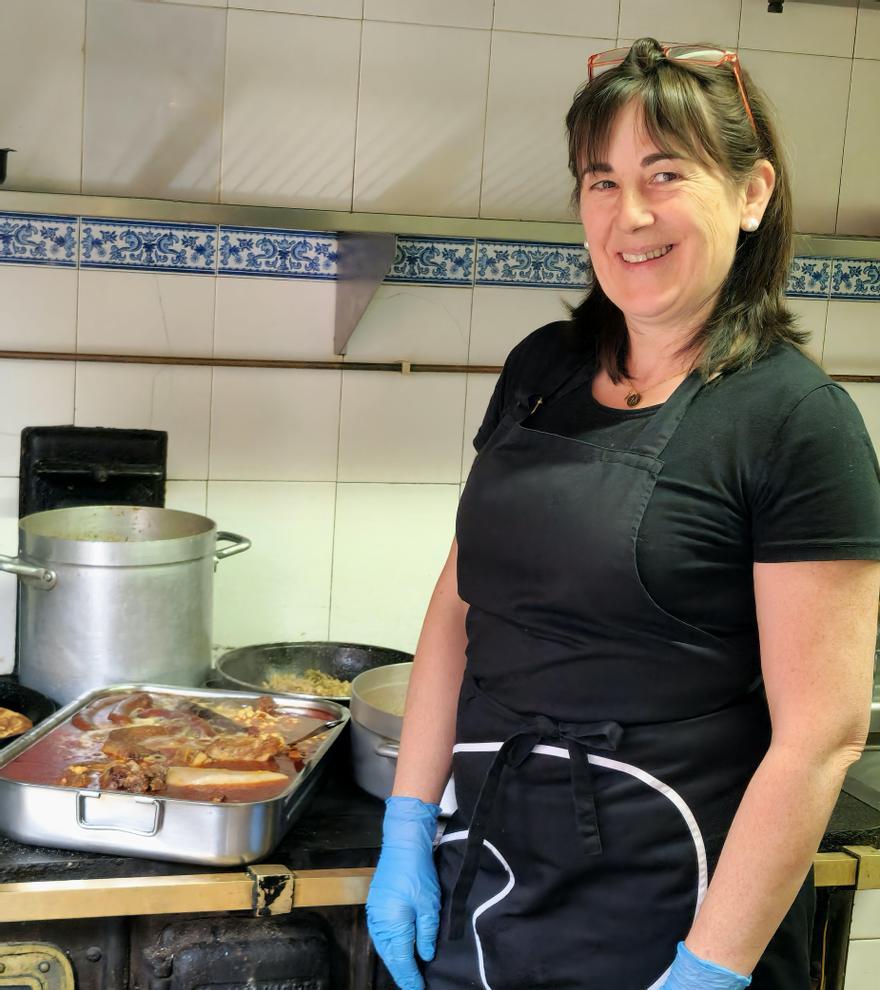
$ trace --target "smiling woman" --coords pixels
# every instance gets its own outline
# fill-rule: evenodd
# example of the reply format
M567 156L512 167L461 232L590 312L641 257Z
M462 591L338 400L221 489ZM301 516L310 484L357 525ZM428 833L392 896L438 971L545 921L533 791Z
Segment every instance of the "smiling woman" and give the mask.
M803 339L782 299L792 243L787 172L765 100L731 54L706 46L686 51L642 38L584 86L568 115L571 166L596 280L571 319L537 329L510 353L474 443L478 453L459 504L455 541L433 596L414 660L394 787L385 817L383 849L367 903L369 931L403 990L588 990L810 990L808 942L815 897L809 867L848 766L857 756L867 731L880 566L880 471L855 404L798 346ZM433 856L437 803L451 764L457 807Z

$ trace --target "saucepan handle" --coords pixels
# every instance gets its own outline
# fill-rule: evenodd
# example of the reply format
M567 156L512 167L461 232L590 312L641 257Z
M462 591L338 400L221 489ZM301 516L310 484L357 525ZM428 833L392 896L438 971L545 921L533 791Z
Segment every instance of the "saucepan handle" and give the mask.
M17 575L23 580L45 590L49 590L54 587L57 581L57 576L54 571L27 563L20 558L16 558L0 555L0 570Z
M376 746L375 751L377 755L393 760L397 760L399 753L399 743L388 739L384 739Z
M234 533L219 530L216 534L216 540L218 544L221 542L227 542L232 545L216 549L214 556L215 566L222 560L226 558L243 552L247 550L251 547L251 542L248 538Z

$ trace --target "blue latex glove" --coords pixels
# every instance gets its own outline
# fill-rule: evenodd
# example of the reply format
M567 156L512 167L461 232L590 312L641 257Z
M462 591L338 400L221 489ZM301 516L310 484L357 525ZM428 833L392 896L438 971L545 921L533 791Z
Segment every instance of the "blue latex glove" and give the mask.
M689 951L683 942L678 942L677 953L668 977L662 986L662 990L740 990L750 985L752 981L750 976L742 976L728 969L702 959Z
M424 982L414 956L414 944L422 960L429 961L434 955L440 909L440 890L433 858L433 844L440 807L417 798L394 796L386 801L382 849L366 902L368 928L377 951L400 990L423 990Z

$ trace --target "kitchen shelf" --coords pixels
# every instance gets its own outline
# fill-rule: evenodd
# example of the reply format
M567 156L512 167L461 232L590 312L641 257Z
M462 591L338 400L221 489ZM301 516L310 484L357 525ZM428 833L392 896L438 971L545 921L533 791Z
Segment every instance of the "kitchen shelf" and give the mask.
M575 244L582 244L583 232L579 222L500 219L334 211L293 208L62 193L17 191L0 189L0 211L40 213L167 222L234 225L299 230L433 237L473 238ZM800 233L795 235L795 253L800 256L880 259L880 239L824 234Z

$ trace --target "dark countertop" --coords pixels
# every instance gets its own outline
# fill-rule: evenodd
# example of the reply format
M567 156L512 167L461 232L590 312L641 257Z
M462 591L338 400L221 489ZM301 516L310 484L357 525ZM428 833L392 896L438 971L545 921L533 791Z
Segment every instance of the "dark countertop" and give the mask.
M358 788L351 777L347 746L343 740L332 756L325 777L305 812L265 861L284 865L291 869L345 868L375 865L381 837L381 821L384 804ZM28 846L0 836L0 883L136 876L166 876L210 872L225 869L240 873L241 867L221 868ZM880 846L880 812L843 792L838 800L820 848L824 852L836 851L849 844Z

